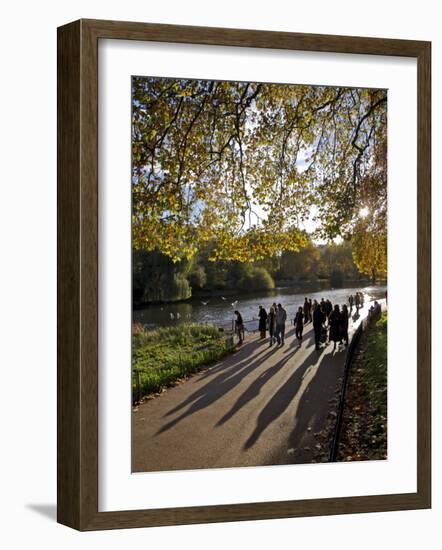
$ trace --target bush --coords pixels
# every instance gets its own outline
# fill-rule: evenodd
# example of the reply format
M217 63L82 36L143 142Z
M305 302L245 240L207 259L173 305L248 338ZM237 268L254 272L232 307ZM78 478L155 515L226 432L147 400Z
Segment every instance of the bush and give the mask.
M240 281L238 285L240 289L249 290L266 290L274 288L275 286L274 280L266 269L262 267L250 267L248 271L244 274Z

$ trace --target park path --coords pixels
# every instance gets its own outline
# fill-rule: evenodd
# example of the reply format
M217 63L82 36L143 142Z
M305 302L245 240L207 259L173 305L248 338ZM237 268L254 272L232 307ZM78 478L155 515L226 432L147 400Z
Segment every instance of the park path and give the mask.
M347 348L340 347L334 352L331 343L319 351L315 349L312 325L308 324L304 329L304 336L301 346L296 339L293 326L287 326L285 346L269 348L268 340L259 340L258 335L246 334L245 343L232 354L157 397L146 401L134 409L132 431L132 470L136 472L285 464L327 461L333 434ZM367 314L369 303L359 313L359 317L350 319L350 332L354 331L356 327Z

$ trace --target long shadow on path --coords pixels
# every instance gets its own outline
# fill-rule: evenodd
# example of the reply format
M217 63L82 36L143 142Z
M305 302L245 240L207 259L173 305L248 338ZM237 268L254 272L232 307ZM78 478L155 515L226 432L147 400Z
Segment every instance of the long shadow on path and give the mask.
M259 415L257 421L256 427L244 445L244 450L252 447L266 428L280 416L281 416L296 396L301 386L305 374L307 370L320 362L322 357L323 350L316 350L314 349L306 359L294 372L290 377L278 390L269 401ZM290 359L291 354L281 361L282 365L274 365L280 368Z
M261 340L257 340L245 343L240 347L236 349L230 357L236 358L236 361L230 365L226 365L226 361L222 360L214 366L210 367L207 371L202 373L199 377L200 380L212 377L215 373L220 372L226 373L233 370L237 370L239 364L250 358L251 356L256 357L264 352L268 351L268 346L265 345L266 342ZM256 348L261 348L260 350L256 352Z
M262 351L252 357L246 356L240 363L236 363L225 372L221 373L195 392L176 407L169 411L166 416L168 416L190 405L188 409L178 416L163 426L157 431L156 436L170 429L185 418L209 406L226 395L231 390L236 386L251 372L268 359L274 352L272 348L266 348L267 352Z
M216 365L210 368L204 373L196 376L198 381L210 378L209 384L216 383L221 384L233 375L238 375L242 368L247 367L250 363L251 359L257 357L269 349L265 347L256 353L255 351L260 345L260 341L254 341L246 344L242 347ZM199 388L183 401L168 411L165 416L170 416L177 412L198 399L206 393L207 385L202 388ZM213 376L219 373L215 379Z
M242 408L253 399L258 396L264 386L275 374L283 368L286 364L296 353L301 348L297 346L292 349L288 348L285 351L289 353L280 361L266 370L248 387L246 391L242 393L230 410L217 422L216 426L220 426L226 422L231 418Z
M312 433L319 431L324 428L328 414L336 409L337 405L330 402L334 398L335 394L336 385L343 370L343 364L345 357L345 349L341 348L340 350L328 355L325 361L319 362L315 375L311 380L307 389L301 396L294 418L294 427L291 432L288 439L288 447L298 447L300 442L305 438L308 433L307 429L310 428Z

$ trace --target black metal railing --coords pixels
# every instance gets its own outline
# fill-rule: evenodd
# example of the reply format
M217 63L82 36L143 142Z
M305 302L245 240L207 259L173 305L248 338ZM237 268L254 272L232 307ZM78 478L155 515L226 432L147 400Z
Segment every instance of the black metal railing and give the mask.
M350 342L348 348L345 361L343 378L341 388L341 393L339 401L334 434L329 457L329 462L336 462L338 452L341 433L342 428L343 414L345 403L348 381L355 350L360 340L362 333L374 322L379 319L380 314L374 314L370 313L360 323L353 334Z

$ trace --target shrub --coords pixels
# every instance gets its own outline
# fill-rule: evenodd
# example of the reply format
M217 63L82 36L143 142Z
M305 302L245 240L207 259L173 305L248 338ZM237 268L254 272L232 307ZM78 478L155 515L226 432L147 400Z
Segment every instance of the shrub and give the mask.
M262 267L251 267L243 276L240 282L239 287L245 290L266 290L274 288L275 286L274 280L266 269Z

